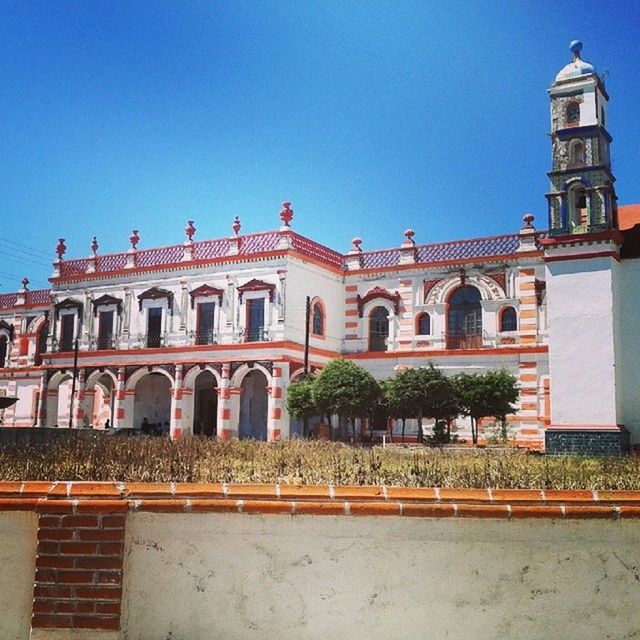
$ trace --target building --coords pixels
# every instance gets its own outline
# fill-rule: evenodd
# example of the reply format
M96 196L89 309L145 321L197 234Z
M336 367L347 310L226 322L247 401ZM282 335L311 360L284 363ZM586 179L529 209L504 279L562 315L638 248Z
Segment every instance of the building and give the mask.
M139 234L133 230L128 251L101 256L95 237L88 258L66 259L65 240L59 241L50 290L30 291L26 278L19 292L0 295L0 390L20 400L3 414L5 426L52 425L138 427L144 419L168 427L174 437L192 433L277 440L299 433L300 426L288 418L285 403L286 387L302 373L307 295L311 297L310 366L318 370L335 357L351 358L380 378L391 376L396 369L433 363L449 374L504 368L517 375L521 390L520 407L512 423L517 443L536 449L618 451L628 440L640 444L640 369L637 337L640 333L640 206L618 208L608 150L612 139L606 127L607 95L602 78L580 57L581 43L572 42L573 61L561 70L550 87L552 158L547 231L536 231L530 213L517 233L421 246L409 228L392 249L365 251L357 237L345 255L297 234L292 228L293 209L284 202L279 229L244 235L237 217L229 237L196 242L194 222L187 222L183 244L138 250ZM456 429L464 435L466 427L461 420Z

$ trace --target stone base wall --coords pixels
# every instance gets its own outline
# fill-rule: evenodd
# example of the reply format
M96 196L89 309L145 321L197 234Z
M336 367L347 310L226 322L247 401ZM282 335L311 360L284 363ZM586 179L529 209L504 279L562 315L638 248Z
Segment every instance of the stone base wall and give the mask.
M547 454L564 455L573 454L586 456L605 457L610 456L615 457L627 454L629 450L629 434L625 429L615 430L604 430L600 431L592 430L572 430L550 429L545 432L545 449Z

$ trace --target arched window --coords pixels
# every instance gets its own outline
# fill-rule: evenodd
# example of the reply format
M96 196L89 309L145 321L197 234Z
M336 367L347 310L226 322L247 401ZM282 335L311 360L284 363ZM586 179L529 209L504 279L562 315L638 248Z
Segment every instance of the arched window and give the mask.
M566 112L566 120L568 124L578 123L580 120L580 106L577 102L572 102L567 105Z
M517 315L516 311L513 307L509 306L503 309L500 316L500 331L504 332L517 331Z
M588 199L587 192L581 183L570 188L568 194L568 220L570 229L588 224L588 212L587 207Z
M416 327L417 335L431 335L431 321L430 316L427 312L420 314L417 318Z
M389 335L389 312L385 307L379 306L373 309L370 315L369 324L369 351L383 352L387 350L387 339Z
M312 334L316 336L324 336L324 320L325 322L324 312L321 301L316 301L313 306L312 313Z
M0 337L0 368L4 368L6 365L6 361L8 341L6 336L2 335Z
M571 143L570 158L570 163L576 165L576 164L580 165L585 163L585 146L581 140L576 140Z
M449 300L447 346L451 349L470 349L482 347L482 319L481 296L479 290L472 286L460 286L454 291Z

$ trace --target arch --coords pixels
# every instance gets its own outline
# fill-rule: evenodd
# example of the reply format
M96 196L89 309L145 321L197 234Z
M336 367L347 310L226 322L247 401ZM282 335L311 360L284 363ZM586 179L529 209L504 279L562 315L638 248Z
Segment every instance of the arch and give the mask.
M571 141L569 147L569 163L572 165L584 165L586 161L586 148L583 140L578 138Z
M175 383L174 379L164 368L157 366L150 366L146 367L141 367L134 371L128 379L125 385L125 389L130 391L134 390L138 382L145 376L151 373L158 373L167 377L173 387Z
M36 339L34 357L34 364L39 366L42 362L42 354L47 352L47 345L49 329L49 322L47 317L43 315L41 324L36 324L38 320L38 317L32 322L32 326L36 329L33 331L36 335Z
M272 382L272 377L268 370L262 365L254 361L250 367L248 363L242 364L233 375L231 381L231 386L236 388L240 387L244 378L253 370L259 370L264 374L269 384Z
M459 286L449 294L447 305L447 349L474 349L482 346L482 310L481 303L482 297L479 289L469 284Z
M7 364L8 346L9 343L8 338L5 334L0 334L0 368L4 368Z
M154 432L161 432L170 423L172 396L171 390L172 380L171 376L161 369L157 369L150 372L146 372L136 380L134 388L133 403L133 426L142 425L145 418L150 425L158 425Z
M215 368L209 365L202 365L198 366L194 366L188 370L183 379L183 388L188 388L190 389L194 387L196 378L202 373L206 371L213 375L215 379L217 388L221 386L221 375Z
M186 430L191 429L192 434L213 437L217 436L218 387L219 389L218 379L211 369L198 370L198 373L194 379L192 399L192 404L191 411L186 412L192 417L185 426Z
M311 336L324 338L326 330L326 310L323 301L318 297L312 301L311 306L310 320L311 322Z
M431 335L431 318L430 313L424 312L416 315L416 324L415 331L416 335Z
M517 331L517 314L516 309L512 306L504 306L499 313L499 328L500 332L508 332Z
M373 308L369 314L368 351L381 352L387 351L387 341L389 337L389 310L384 306L380 305Z
M442 280L432 288L429 294L427 304L446 304L457 289L464 285L474 286L480 292L482 300L503 300L508 297L502 286L494 279L482 274L474 274L472 275L464 274L464 284L460 275L450 277Z
M261 369L254 368L243 377L240 389L239 439L246 439L267 440L268 408L268 388L269 382L267 377Z
M58 371L53 374L48 383L46 393L46 426L59 426L66 427L69 423L70 393L72 382L72 374L67 371Z
M569 229L573 229L588 225L589 220L590 198L588 190L588 185L581 179L576 179L568 182L566 197L567 211L567 222Z
M113 386L115 387L117 383L117 377L109 368L104 368L102 371L98 370L94 371L86 378L85 385L85 389L90 389L94 387L99 381L102 377L107 376L111 379Z
M579 123L580 119L580 105L577 101L572 101L567 104L565 111L565 119L567 124L572 124Z
M111 370L106 368L102 371L98 370L91 373L87 378L85 383L84 400L83 406L84 412L84 419L86 426L90 426L100 428L104 428L108 419L110 427L114 425L114 413L116 392L117 378Z

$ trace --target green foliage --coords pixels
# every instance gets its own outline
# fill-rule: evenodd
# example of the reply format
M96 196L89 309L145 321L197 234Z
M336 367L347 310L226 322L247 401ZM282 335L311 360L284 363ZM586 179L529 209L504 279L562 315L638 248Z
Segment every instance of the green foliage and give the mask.
M173 443L165 438L123 437L101 437L31 446L8 444L0 447L0 479L10 481L42 480L47 481L214 482L358 485L469 487L602 490L609 489L640 490L640 457L619 458L547 457L509 449L501 452L465 450L455 453L445 453L428 449L360 448L329 442L293 440L270 444L252 441L221 441L199 437L185 438Z
M454 377L452 381L460 407L460 414L471 417L473 443L477 445L478 437L477 423L479 419L491 416L504 421L507 415L515 411L514 404L517 400L519 395L516 378L504 370L479 374L460 374Z
M318 414L318 410L313 395L314 378L310 376L288 385L286 401L287 409L291 416L297 419L308 419Z
M343 420L349 420L353 426L353 420L358 417L370 414L377 402L381 393L379 384L368 372L351 361L340 359L331 361L318 375L312 387L313 398L316 406L320 413L324 415L336 414Z

